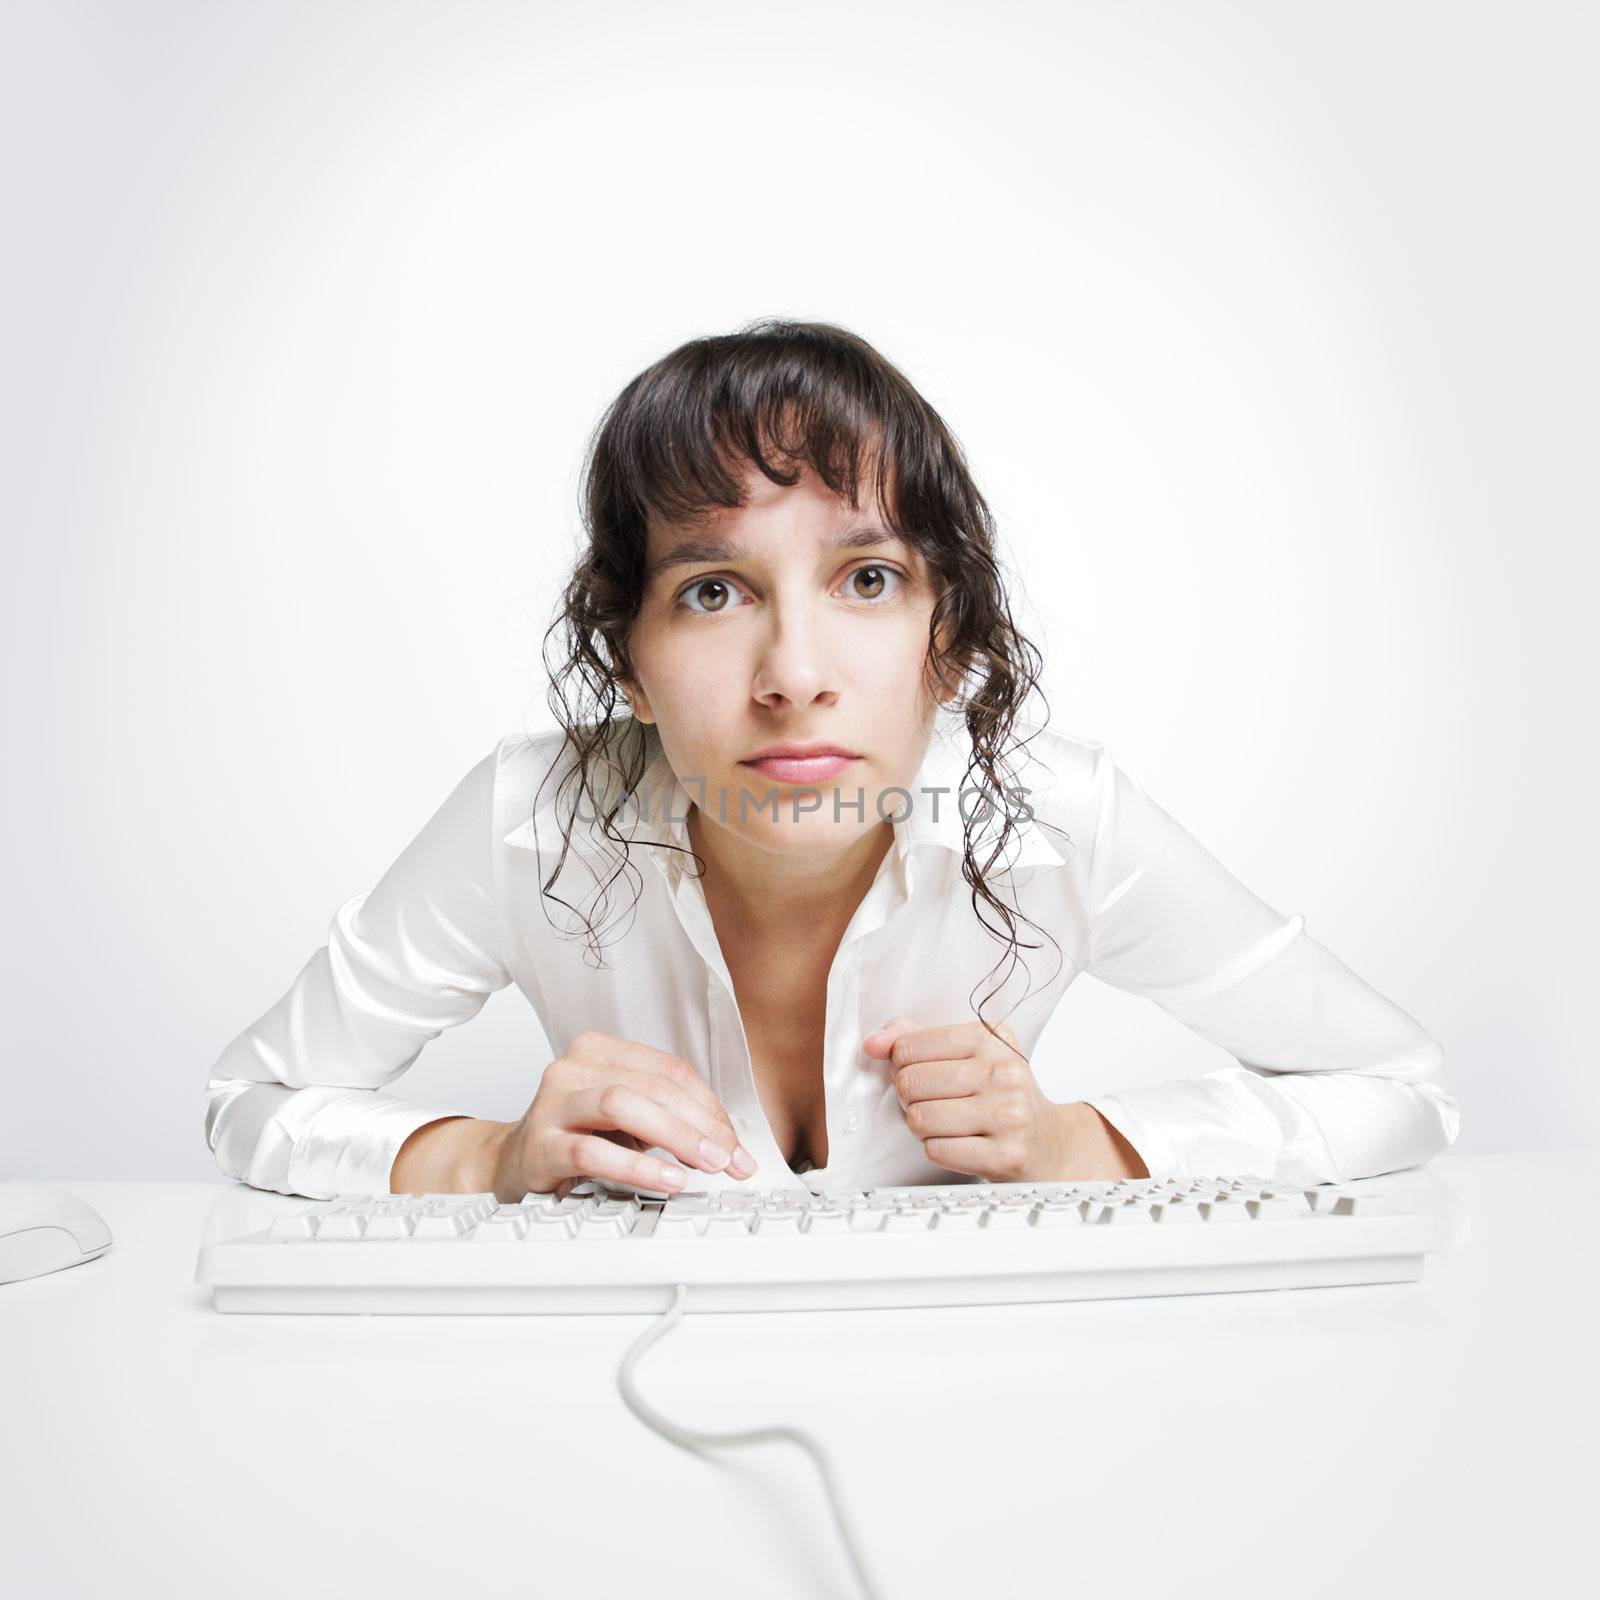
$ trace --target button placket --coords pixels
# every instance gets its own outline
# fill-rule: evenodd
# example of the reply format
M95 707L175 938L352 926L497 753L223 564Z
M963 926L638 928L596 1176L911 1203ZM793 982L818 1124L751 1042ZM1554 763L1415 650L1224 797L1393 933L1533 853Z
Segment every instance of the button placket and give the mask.
M682 866L682 859L660 849L650 851L682 930L701 959L705 974L704 996L711 1053L710 1070L712 1087L728 1111L739 1140L757 1161L759 1180L766 1187L783 1187L773 1168L785 1170L780 1153L761 1114L735 994L699 879ZM737 1031L744 1061L737 1066L728 1059L733 1032Z
M755 1157L760 1181L765 1188L804 1187L784 1162L761 1106L749 1047L732 982L699 880L681 876L675 896L681 920L707 968L706 1002L715 1059L713 1084L728 1110L742 1144ZM732 1084L738 1084L737 1105L726 1106L725 1093ZM727 1060L730 1047L736 1052L736 1061Z
M830 1022L824 1041L825 1102L830 1144L829 1161L825 1171L831 1183L837 1176L836 1154L841 1138L858 1134L864 1120L857 1107L864 1087L861 1074L868 1067L859 1043L863 1026L860 1010L862 971L869 939L880 935L907 901L904 882L896 869L898 852L894 847L886 856L879 873L840 944L828 980L828 1015ZM850 1170L858 1169L863 1154L852 1139L845 1155Z

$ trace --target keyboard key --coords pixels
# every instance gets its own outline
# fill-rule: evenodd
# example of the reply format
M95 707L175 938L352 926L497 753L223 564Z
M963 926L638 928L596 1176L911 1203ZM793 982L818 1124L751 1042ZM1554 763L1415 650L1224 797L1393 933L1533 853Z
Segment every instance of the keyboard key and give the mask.
M849 1234L852 1230L852 1221L849 1213L842 1207L808 1209L804 1218L804 1231L810 1234L824 1235L829 1234Z
M364 1236L367 1240L396 1239L410 1238L415 1224L414 1217L404 1214L382 1214L368 1220Z
M983 1225L991 1230L1020 1229L1030 1226L1031 1205L1026 1202L1002 1201L989 1208L984 1217Z
M762 1237L797 1236L801 1233L800 1213L790 1210L762 1210L753 1217L751 1232Z
M526 1231L527 1224L524 1219L517 1217L492 1216L479 1223L472 1233L472 1238L479 1242L519 1242Z
M924 1233L928 1230L929 1215L925 1210L917 1208L907 1208L883 1213L882 1231L886 1233Z
M342 1240L359 1239L363 1234L366 1218L346 1212L339 1212L318 1218L315 1236L317 1240Z
M466 1234L472 1226L472 1217L460 1212L424 1212L416 1218L413 1237L419 1239L447 1239L460 1237Z
M576 1236L581 1240L610 1239L621 1239L631 1231L635 1223L636 1211L624 1208L618 1211L607 1211L599 1209L587 1216L579 1218L577 1222Z
M652 1236L656 1238L690 1238L705 1233L708 1217L703 1213L680 1213L668 1208L658 1216Z
M1078 1227L1084 1224L1082 1212L1077 1205L1063 1202L1048 1202L1040 1205L1035 1209L1033 1226L1044 1229Z
M577 1219L568 1214L543 1217L530 1217L524 1236L525 1243L561 1242L570 1240L576 1235Z

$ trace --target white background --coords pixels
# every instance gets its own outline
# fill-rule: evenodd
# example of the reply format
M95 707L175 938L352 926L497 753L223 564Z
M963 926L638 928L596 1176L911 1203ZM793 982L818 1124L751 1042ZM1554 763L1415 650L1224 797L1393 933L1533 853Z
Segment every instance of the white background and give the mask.
M897 361L954 428L1001 523L1019 623L1043 648L1051 722L1097 740L1224 863L1443 1041L1470 1152L1594 1143L1600 1124L1592 1051L1595 760L1589 746L1596 564L1595 23L1583 5L1327 4L884 5L51 4L0 12L1 299L7 897L0 1174L48 1179L215 1178L202 1127L203 1080L224 1045L286 989L347 897L369 886L502 732L550 725L539 643L576 548L579 457L601 409L632 374L685 339L775 314L840 321ZM1156 1008L1083 979L1065 997L1034 1062L1059 1100L1228 1064ZM430 1047L392 1092L504 1119L520 1114L548 1057L537 1019L514 987Z

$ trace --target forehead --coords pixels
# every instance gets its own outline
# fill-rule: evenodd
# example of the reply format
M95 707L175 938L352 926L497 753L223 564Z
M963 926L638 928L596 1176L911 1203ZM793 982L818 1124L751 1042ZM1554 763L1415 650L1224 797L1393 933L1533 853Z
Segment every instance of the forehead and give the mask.
M844 494L835 494L807 463L800 462L798 482L791 486L776 484L750 462L735 470L746 500L740 507L710 506L694 517L669 523L653 512L647 520L647 579L671 566L735 559L771 539L786 545L803 542L825 551L897 547L897 553L915 552L879 513L873 481L864 478L857 491L861 502L854 507Z
M679 531L701 532L714 528L721 529L773 513L847 517L866 511L876 512L876 483L865 471L858 487L859 504L853 507L845 495L834 493L806 460L779 464L798 475L793 485L776 483L750 461L731 462L727 468L740 487L743 503L735 508L711 504L692 517L671 523L652 513L649 520L650 529L668 537Z

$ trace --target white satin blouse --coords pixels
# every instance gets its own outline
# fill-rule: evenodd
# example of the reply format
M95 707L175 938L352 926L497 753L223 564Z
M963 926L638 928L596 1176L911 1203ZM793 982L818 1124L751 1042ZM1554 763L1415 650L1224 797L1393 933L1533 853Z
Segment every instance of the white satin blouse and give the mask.
M971 748L961 723L941 720L877 876L844 933L827 981L824 1060L828 1165L795 1173L787 1166L764 1115L730 976L690 856L650 847L653 838L688 849L686 793L651 730L653 757L618 830L637 842L604 912L605 967L596 967L569 911L541 901L540 882L555 866L572 800L539 783L561 750L561 733L508 735L467 773L377 883L336 910L327 937L283 995L220 1053L205 1088L205 1135L222 1173L260 1188L315 1198L386 1191L397 1150L414 1129L465 1108L414 1103L386 1091L442 1030L471 1020L492 992L514 982L537 1013L553 1053L590 1028L677 1053L703 1072L759 1166L750 1185L822 1189L953 1182L907 1127L886 1064L863 1053L862 1038L902 1013L928 1026L973 1020L969 1000L997 983L1004 946L980 924L960 868L963 824L955 806ZM1423 1162L1452 1144L1460 1125L1438 1041L1307 934L1302 916L1284 917L1242 884L1116 765L1104 744L1017 725L1034 738L1010 770L1033 814L1010 840L1003 898L1053 935L1060 953L1019 922L1025 964L983 1008L990 1021L1009 1021L1050 1095L1061 1091L1033 1047L1068 985L1082 973L1148 999L1235 1059L1219 1071L1094 1095L1091 1063L1073 1063L1074 1089L1122 1132L1154 1175L1252 1173L1301 1184L1357 1179ZM584 808L555 893L582 910L619 857ZM691 1169L690 1188L713 1189L738 1180Z

